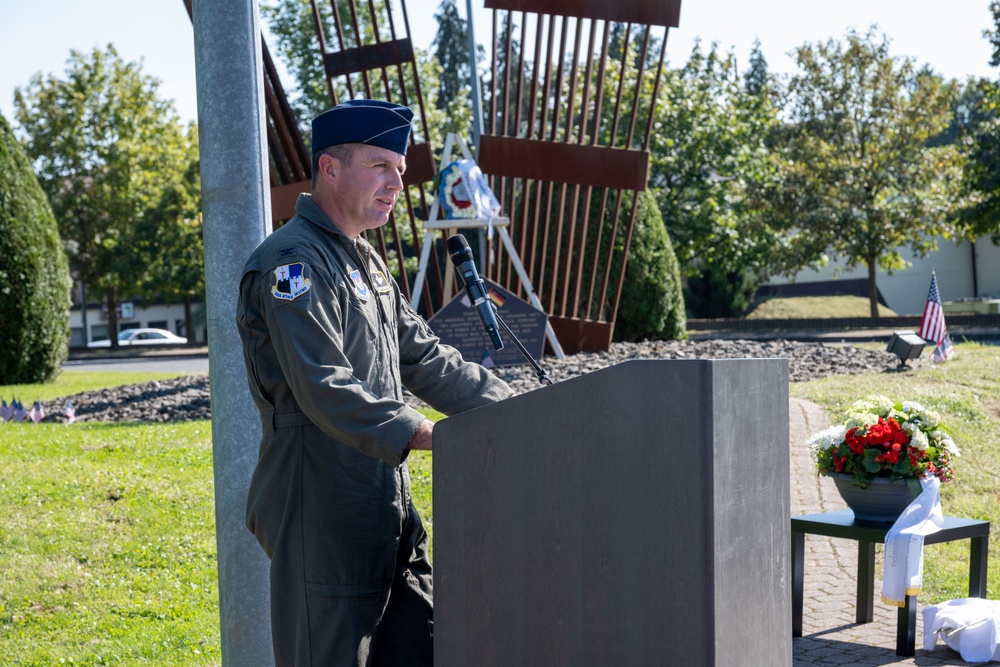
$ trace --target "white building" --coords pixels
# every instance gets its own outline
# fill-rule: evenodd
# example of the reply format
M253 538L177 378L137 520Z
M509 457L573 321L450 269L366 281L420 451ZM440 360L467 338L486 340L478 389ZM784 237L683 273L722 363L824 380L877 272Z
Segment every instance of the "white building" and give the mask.
M121 305L118 323L119 332L123 330L144 327L165 329L191 340L191 336L186 333L185 328L184 307L182 303L164 304L154 304L146 308L139 308L135 302L124 301ZM109 338L107 310L102 304L89 303L85 312L78 302L73 304L70 313L70 347L81 348L86 347L87 343ZM192 308L192 317L195 329L194 341L203 344L207 339L207 327L203 303L193 303ZM86 319L87 337L84 336L84 319Z
M973 243L938 240L938 250L923 258L918 258L906 251L900 253L911 263L908 269L891 274L879 269L876 281L877 287L887 306L900 315L921 315L927 300L932 270L936 273L941 298L944 302L978 298L1000 299L1000 247L994 245L987 236ZM807 293L812 294L834 294L838 292L836 283L867 281L867 267L860 266L846 271L843 261L838 259L820 270L805 269L790 279L772 278L771 286L782 289L783 294Z

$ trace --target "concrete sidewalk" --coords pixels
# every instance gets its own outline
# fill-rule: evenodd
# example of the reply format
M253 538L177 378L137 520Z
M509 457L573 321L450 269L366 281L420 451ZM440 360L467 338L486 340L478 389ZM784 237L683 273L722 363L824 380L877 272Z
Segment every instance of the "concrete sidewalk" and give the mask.
M970 665L940 641L932 652L923 651L922 604L918 601L915 657L903 658L895 654L897 609L884 604L880 598L882 545L877 546L874 615L873 623L859 624L855 623L856 605L857 541L808 535L805 539L803 637L793 639L793 665L861 666L865 667L915 665L927 666L948 665ZM846 507L832 481L817 474L806 444L808 437L829 425L824 412L817 404L792 397L789 408L790 423L791 505L793 516L822 512Z

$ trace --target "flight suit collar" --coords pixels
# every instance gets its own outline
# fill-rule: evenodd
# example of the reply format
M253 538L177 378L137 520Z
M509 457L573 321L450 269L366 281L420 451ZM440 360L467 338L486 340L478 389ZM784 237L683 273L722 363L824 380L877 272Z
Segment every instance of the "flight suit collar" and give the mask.
M334 235L337 241L346 248L353 249L359 258L364 257L367 262L373 247L360 235L356 240L352 240L344 234L313 199L309 193L300 193L295 206L296 213L310 223L316 225Z

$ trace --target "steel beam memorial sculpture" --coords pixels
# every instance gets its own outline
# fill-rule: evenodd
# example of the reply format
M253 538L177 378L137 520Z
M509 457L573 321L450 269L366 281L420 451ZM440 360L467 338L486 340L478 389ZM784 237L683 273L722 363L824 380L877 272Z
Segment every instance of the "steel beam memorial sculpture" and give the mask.
M646 189L649 158L648 149L663 66L668 28L678 25L680 0L624 0L613 3L567 0L486 0L486 6L493 9L493 51L487 127L481 140L479 162L511 221L511 234L551 322L566 351L606 350L611 342L636 215L638 193ZM520 284L509 259L500 247L489 277L516 294Z
M613 331L635 222L638 193L647 187L649 147L669 28L678 26L680 0L622 0L615 2L556 0L486 0L486 7L493 10L491 67L488 73L485 129L476 158L511 221L510 231L543 307L567 352L608 349ZM406 3L309 0L331 105L355 97L384 98L416 109L415 142L409 147L405 200L406 217L374 232L374 244L395 272L407 300L413 282L402 259L421 255L420 223L430 208L430 185L436 174L420 79L411 39ZM292 215L296 194L309 189L311 160L276 70L265 43L263 53L273 222L277 225ZM441 305L444 286L443 230L432 251L421 307L428 317ZM524 298L525 294L510 255L499 244L490 250L486 276Z

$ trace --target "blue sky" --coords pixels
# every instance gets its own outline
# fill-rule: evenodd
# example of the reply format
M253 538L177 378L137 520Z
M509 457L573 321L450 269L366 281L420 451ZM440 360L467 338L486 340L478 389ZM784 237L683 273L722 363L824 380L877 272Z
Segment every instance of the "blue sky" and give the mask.
M682 65L698 37L705 45L714 41L734 52L740 63L745 63L754 39L759 38L771 71L789 72L794 66L787 53L799 44L842 37L851 26L863 31L875 23L891 38L893 55L912 57L946 76L963 79L969 76L997 77L997 70L989 67L990 48L981 31L992 26L987 0L839 0L832 2L808 0L682 0L680 26L668 34L668 57L672 65ZM185 120L195 120L197 112L192 27L181 0L0 0L0 24L5 27L0 49L0 112L13 123L13 90L26 84L34 73L62 75L71 49L87 51L113 43L125 60L143 62L143 71L161 81L160 96L174 101L177 112ZM416 46L428 48L437 27L433 17L440 0L409 0L408 11ZM475 9L476 33L480 39L490 34L489 12ZM458 0L459 9L464 13L465 0ZM482 0L472 2L481 8Z

